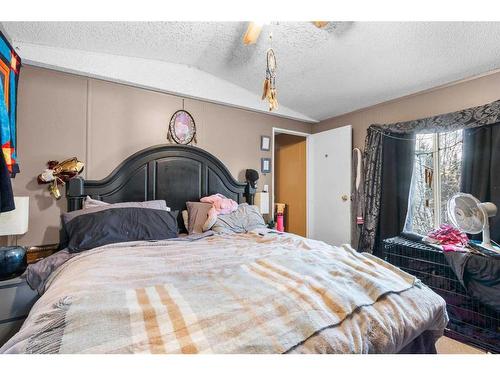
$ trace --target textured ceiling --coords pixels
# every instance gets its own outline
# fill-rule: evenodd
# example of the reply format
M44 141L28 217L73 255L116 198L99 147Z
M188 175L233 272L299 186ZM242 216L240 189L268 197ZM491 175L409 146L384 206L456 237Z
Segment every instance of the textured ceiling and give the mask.
M157 60L193 67L260 95L265 66L265 51L271 45L267 36L272 31L272 46L276 52L278 67L278 97L281 104L311 119L320 120L447 83L486 72L500 67L500 22L463 22L342 22L320 30L308 22L274 22L265 27L257 44L244 47L241 41L246 27L245 22L153 22L147 23L125 22L62 22L4 22L3 27L14 43L21 42L48 46Z

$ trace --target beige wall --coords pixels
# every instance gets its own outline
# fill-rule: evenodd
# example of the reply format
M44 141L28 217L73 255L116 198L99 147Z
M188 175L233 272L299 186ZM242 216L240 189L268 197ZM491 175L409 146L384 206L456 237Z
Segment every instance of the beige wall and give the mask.
M19 238L19 243L25 245L38 245L58 242L59 215L66 209L65 199L56 202L49 194L45 186L39 186L36 182L36 177L44 168L48 160L60 160L75 155L86 162L85 177L92 179L101 179L111 172L124 158L139 150L149 146L166 142L167 126L172 114L182 107L182 98L176 96L29 66L25 66L21 72L18 97L18 150L21 172L13 181L14 194L31 196L29 232ZM224 162L235 178L242 180L245 168L260 170L260 157L271 157L271 152L260 151L260 135L272 136L272 127L284 128L311 133L311 125L278 117L185 98L184 106L194 117L197 127L198 146L212 153ZM264 184L271 186L271 175L265 175L259 181L259 188Z
M367 129L371 124L378 123L383 124L418 119L459 110L488 103L500 99L500 71L485 76L431 90L395 100L322 121L318 124L313 126L313 132L316 133L349 124L353 126L353 147L363 148Z

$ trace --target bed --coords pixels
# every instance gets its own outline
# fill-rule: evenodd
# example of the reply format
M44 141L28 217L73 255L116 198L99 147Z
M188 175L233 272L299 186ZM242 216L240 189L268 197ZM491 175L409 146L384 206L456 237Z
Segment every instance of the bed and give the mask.
M435 341L441 336L448 321L444 300L412 276L369 254L360 254L346 244L337 247L291 234L282 234L260 227L248 232L225 234L211 232L157 241L139 241L115 243L86 250L72 256L49 275L44 292L32 309L21 330L0 349L1 353L373 353L435 353ZM207 195L219 193L240 203L253 201L254 189L235 180L221 161L205 151L191 146L160 145L143 150L129 157L106 178L99 181L71 180L67 187L68 211L80 210L85 195L110 203L131 201L164 200L171 209L182 210L188 201L196 201Z

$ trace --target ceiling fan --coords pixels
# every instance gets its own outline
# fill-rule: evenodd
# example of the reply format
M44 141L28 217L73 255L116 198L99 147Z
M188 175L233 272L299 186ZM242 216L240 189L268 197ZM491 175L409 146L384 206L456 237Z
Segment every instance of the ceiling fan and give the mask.
M253 21L249 23L247 29L243 37L243 44L248 45L255 44L257 41L262 30L264 22L259 22ZM318 28L322 29L326 27L331 21L312 21L312 24Z

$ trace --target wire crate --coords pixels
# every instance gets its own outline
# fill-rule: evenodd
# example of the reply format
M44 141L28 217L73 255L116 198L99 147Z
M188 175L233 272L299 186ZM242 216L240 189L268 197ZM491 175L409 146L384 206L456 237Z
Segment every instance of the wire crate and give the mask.
M444 254L440 250L423 243L399 237L383 240L384 257L386 261L417 277L445 300L450 321L445 331L445 335L454 339L493 353L500 353L500 313L470 296L457 278L453 270L449 265Z

